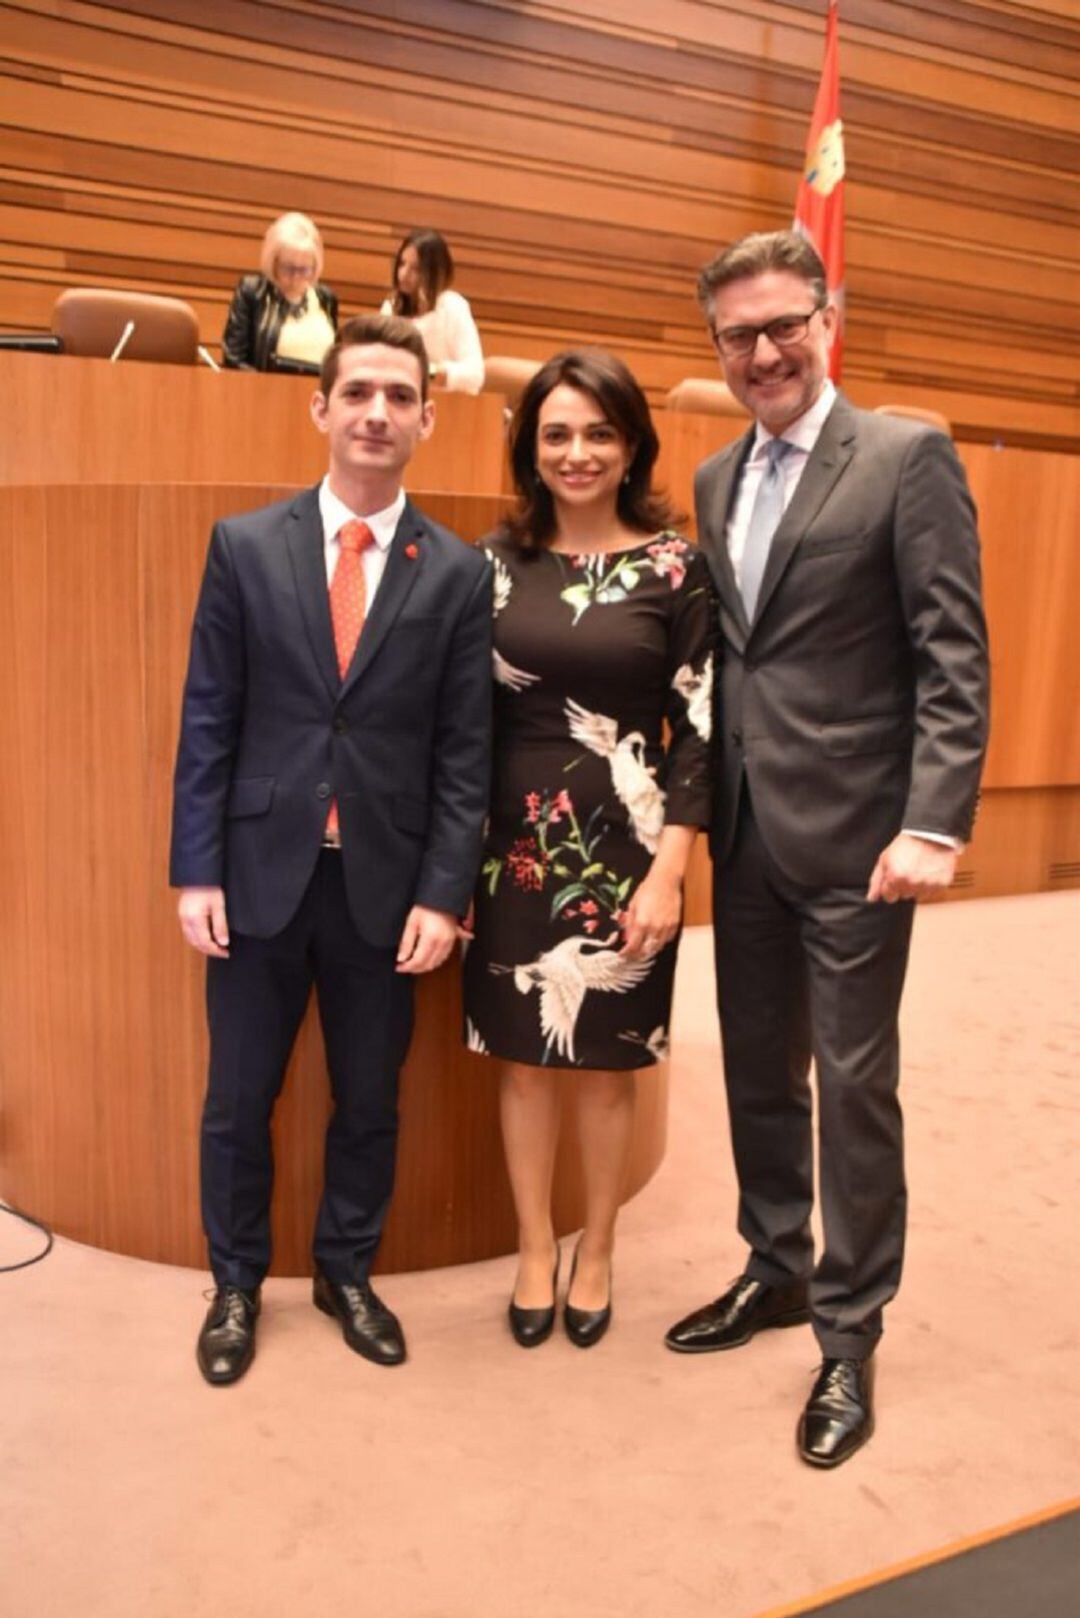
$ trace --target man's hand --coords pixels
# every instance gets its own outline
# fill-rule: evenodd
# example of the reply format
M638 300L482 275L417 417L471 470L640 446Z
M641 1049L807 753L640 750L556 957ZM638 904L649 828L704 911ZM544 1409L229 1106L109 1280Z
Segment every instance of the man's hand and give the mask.
M458 930L457 919L452 915L416 905L412 907L407 917L398 949L396 970L403 973L420 974L434 970L447 959L457 938Z
M217 958L229 958L229 936L224 891L220 888L183 888L178 903L178 914L182 932L187 942L202 954Z
M890 904L903 899L919 899L941 892L952 883L959 856L959 850L902 831L885 849L879 857L872 873L866 897L869 902L883 901Z

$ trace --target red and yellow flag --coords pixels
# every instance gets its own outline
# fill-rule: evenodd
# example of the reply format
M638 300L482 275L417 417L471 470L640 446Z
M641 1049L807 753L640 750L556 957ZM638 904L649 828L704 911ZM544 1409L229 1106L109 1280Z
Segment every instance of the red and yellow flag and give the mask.
M840 381L842 358L844 306L844 180L845 169L843 131L839 108L838 0L830 0L827 19L824 61L807 142L805 164L796 200L795 227L808 236L824 262L829 290L838 305L839 321L830 361L830 373L834 381Z

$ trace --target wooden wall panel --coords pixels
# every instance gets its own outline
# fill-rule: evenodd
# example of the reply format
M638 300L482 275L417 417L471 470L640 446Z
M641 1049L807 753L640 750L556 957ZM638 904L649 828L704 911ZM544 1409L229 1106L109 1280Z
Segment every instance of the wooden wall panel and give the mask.
M1080 785L1080 672L1075 615L1080 596L1080 461L1079 457L1014 450L1004 454L990 446L964 445L962 455L979 511L987 618L991 629L992 729L984 781L986 788Z
M996 448L992 445L962 444L959 450L978 511L986 610L991 650L992 706L991 738L984 778L985 789L1080 787L1080 659L1077 655L1073 608L1080 599L1080 545L1077 538L1080 509L1080 457L1071 454ZM685 511L691 504L693 471L706 457L744 432L745 423L734 417L710 418L665 411L656 415L661 439L659 478Z
M488 350L540 356L571 342L600 341L625 354L655 398L683 376L714 369L691 292L695 268L722 239L789 220L820 62L825 0L666 0L489 0L280 1L271 7L251 0L139 0L102 6L74 0L17 0L0 9L0 252L10 327L42 327L60 289L78 282L174 291L194 304L207 345L215 346L234 279L253 265L264 224L289 206L310 211L325 229L329 278L349 312L375 307L385 289L392 248L409 225L431 221L449 235ZM998 0L923 0L919 6L842 0L841 54L849 181L847 387L858 402L924 400L949 414L960 437L1080 446L1075 280L1079 27L1072 4L1003 4Z
M202 1264L194 1201L195 1138L205 1052L198 964L181 945L163 876L178 698L190 618L211 518L273 499L322 470L322 446L307 420L307 382L14 355L0 356L0 388L12 423L0 446L0 618L0 685L9 696L1 711L0 875L9 904L0 931L0 1163L6 1192L42 1212L69 1235L148 1256ZM1075 456L966 445L962 451L981 514L995 684L994 740L981 814L950 899L1080 885L1080 710L1068 608L1077 595L1075 522L1080 462ZM492 1071L457 1048L458 1009L452 972L422 986L420 1030L404 1080L401 1191L387 1235L386 1265L439 1263L501 1250L512 1243L512 1216L499 1165ZM492 527L505 500L500 398L440 398L440 427L409 476L424 508L472 540ZM319 1142L327 1104L317 1028L308 1020L280 1114L282 1178L274 1216L281 1270L303 1269L319 1174ZM678 503L688 506L693 466L740 430L739 421L659 413L663 474ZM662 1152L666 1076L646 1076L639 1089L634 1186L645 1181ZM558 1228L578 1222L581 1192L570 1135L559 1175ZM707 921L709 873L701 843L688 887L687 921ZM192 487L192 481L228 462L250 481L230 487Z
M41 482L100 484L226 480L255 485L245 503L258 504L258 485L312 483L322 475L326 447L309 420L310 381L232 373L0 353L0 394L7 402L13 426L0 439L0 485ZM1080 550L1076 542L1080 489L1080 457L966 443L960 447L979 512L993 671L993 722L985 785L991 789L1080 785L1080 661L1076 658L1070 604L1080 599ZM409 489L441 498L451 526L471 540L495 527L508 484L501 396L441 395L437 399L436 432L418 452L406 476ZM690 521L693 471L706 457L745 430L741 417L702 417L661 410L655 414L661 445L657 478Z
M280 486L54 484L0 489L0 760L0 879L6 900L0 926L0 1171L3 1193L76 1240L148 1258L203 1267L205 1250L198 1219L197 1140L206 1064L203 961L182 943L167 875L171 780L190 627L210 525L218 516L281 497ZM382 1270L432 1267L512 1251L517 1234L498 1130L497 1069L463 1048L457 961L418 983L417 1030L402 1075L402 1128L395 1199L379 1257ZM303 1028L276 1119L278 1143L274 1209L275 1274L308 1274L329 1101L321 1039L313 1007ZM642 1188L664 1155L668 1073L664 1065L640 1079L627 1196ZM554 1214L560 1235L582 1224L584 1195L573 1129L561 1143ZM437 521L459 520L462 500L432 492L424 504Z
M0 355L0 394L7 402L13 425L0 439L0 483L61 482L96 484L225 480L261 485L312 482L323 474L325 445L309 421L310 384L306 379L235 374L18 354ZM1080 598L1080 554L1075 537L1080 502L1080 457L966 443L960 448L980 517L993 668L993 727L986 776L987 788L1080 785L1080 674L1068 605ZM451 526L471 540L495 526L508 483L501 396L439 395L436 430L408 468L408 488L441 497ZM655 414L661 445L657 477L688 519L692 518L692 477L702 460L745 430L740 417L709 418L660 410ZM257 486L245 503L258 503Z
M0 484L76 482L94 484L154 482L314 483L326 470L326 444L309 419L312 379L143 364L111 365L108 361L0 352L0 393L9 411L9 425L0 438ZM500 492L505 478L504 399L498 395L469 396L440 393L436 400L436 432L417 451L407 471L407 487L465 498Z
M1080 786L984 790L973 838L961 858L952 886L934 903L1080 888ZM685 920L687 925L706 925L711 919L712 867L703 835L696 843L686 883Z

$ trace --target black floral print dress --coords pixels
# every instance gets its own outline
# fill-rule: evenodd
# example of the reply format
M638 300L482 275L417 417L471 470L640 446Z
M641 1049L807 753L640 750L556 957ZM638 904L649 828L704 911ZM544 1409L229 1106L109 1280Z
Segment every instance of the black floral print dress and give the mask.
M534 1066L629 1069L652 1065L666 1055L677 939L653 958L631 961L620 956L625 908L649 868L665 823L707 826L710 814L710 751L714 614L707 565L695 546L667 531L628 550L577 556L549 551L527 554L502 537L486 542L494 569L495 746L492 809L476 908L475 940L467 949L464 971L466 1040L471 1049Z

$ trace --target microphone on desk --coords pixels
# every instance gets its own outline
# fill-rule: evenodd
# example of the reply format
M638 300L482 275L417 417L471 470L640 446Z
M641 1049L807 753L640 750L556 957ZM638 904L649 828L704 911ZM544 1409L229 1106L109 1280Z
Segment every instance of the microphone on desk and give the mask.
M128 320L117 343L109 357L110 363L119 360L130 338L134 332L136 324L134 320Z
M201 343L196 350L200 359L215 372L220 372L222 368L213 358L209 352Z

